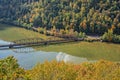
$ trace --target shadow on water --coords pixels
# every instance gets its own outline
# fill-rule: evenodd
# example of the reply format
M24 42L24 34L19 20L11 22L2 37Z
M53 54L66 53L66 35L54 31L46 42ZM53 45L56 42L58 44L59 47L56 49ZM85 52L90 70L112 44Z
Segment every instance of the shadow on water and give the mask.
M11 48L7 47L4 47L0 48L0 50L8 50L12 49L10 50L15 49L26 48L26 46L20 46Z
M2 51L7 50L11 50L16 53L30 53L35 51L33 48L29 47L16 47L11 49L6 47L7 48L0 48L1 51L4 50Z
M31 47L39 47L40 45L26 45L24 46L18 46L10 48L8 47L0 47L0 51L5 50L11 50L17 53L28 53L36 51ZM42 47L46 47L48 45L41 45L41 48Z

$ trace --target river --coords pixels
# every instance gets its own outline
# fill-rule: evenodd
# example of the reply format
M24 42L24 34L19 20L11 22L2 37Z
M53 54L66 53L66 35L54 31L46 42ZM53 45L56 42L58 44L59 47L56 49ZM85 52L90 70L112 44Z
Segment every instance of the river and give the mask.
M25 47L27 48L13 49L0 49L0 59L4 58L8 56L13 56L18 60L18 64L22 67L26 69L30 69L38 63L42 63L46 61L56 60L59 61L63 61L67 63L69 62L71 63L75 63L75 64L88 61L86 58L84 58L72 56L62 52L51 52L39 51L35 51L33 48L29 47ZM11 42L5 42L7 41L0 40L0 45L4 44L8 44Z

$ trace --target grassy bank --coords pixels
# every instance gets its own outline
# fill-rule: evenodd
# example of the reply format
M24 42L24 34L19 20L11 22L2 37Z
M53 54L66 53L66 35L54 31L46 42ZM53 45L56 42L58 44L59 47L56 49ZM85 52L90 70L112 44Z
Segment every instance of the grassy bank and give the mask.
M23 28L21 28L14 26L4 24L0 24L0 39L8 41L12 41L21 39L30 38L41 38L45 39L48 38L47 36L40 34L39 33L28 30L27 30Z
M61 52L64 52L75 56L84 57L90 60L95 60L104 59L114 61L120 61L120 44L105 43L97 42L90 43L88 42L78 42L74 43L70 43L58 44L54 45L40 46L34 47L35 49L45 51ZM47 39L48 37L44 35L40 34L39 33L24 29L25 28L21 28L9 25L1 24L0 25L0 39L6 40L7 41L11 41L27 38L36 38L36 37Z
M120 45L118 44L107 43L95 42L91 43L87 42L78 42L76 43L70 43L60 44L52 45L36 47L36 49L44 51L51 51L60 52L64 52L75 56L84 57L90 60L95 60L104 59L112 61L120 61Z

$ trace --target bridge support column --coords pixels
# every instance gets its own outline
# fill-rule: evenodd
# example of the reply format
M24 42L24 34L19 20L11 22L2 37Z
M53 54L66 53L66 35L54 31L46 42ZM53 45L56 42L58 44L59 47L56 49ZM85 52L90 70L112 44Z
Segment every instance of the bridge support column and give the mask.
M47 45L48 43L49 42L45 42L44 45Z
M10 45L9 48L13 48L14 47Z

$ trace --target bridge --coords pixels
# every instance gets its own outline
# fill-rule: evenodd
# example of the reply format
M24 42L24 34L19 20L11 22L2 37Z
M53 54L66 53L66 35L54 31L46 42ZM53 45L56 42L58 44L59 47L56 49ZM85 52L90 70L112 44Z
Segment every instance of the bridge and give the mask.
M41 38L32 38L17 40L12 42L12 43L5 45L0 45L0 48L6 47L11 48L23 46L28 46L41 45L45 45L57 43L65 43L70 42L81 41L84 39L80 38L68 38L70 39L66 38L68 39L64 38L60 38L52 37L50 38L49 38L45 40Z

